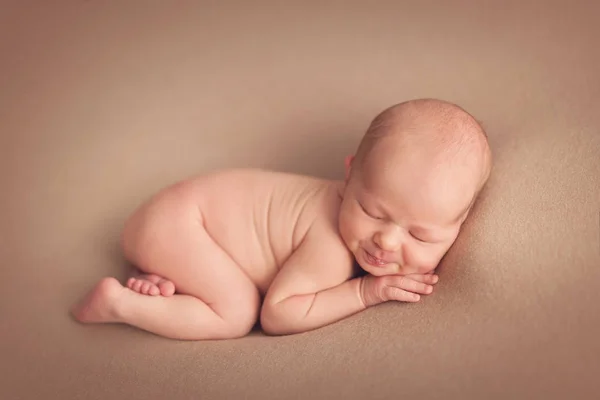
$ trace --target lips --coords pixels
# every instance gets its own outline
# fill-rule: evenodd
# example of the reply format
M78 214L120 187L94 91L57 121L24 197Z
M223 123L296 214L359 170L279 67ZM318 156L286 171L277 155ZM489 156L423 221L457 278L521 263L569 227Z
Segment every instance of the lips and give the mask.
M388 264L385 260L378 258L374 256L367 251L363 249L364 253L364 257L367 262L368 263L373 266L380 267L384 266Z

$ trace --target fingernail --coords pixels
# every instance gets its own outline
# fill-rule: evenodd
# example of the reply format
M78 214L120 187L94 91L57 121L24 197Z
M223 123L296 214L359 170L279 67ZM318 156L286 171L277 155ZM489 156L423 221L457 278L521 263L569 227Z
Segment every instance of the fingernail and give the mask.
M416 294L415 293L413 297L416 301L420 300L420 296Z

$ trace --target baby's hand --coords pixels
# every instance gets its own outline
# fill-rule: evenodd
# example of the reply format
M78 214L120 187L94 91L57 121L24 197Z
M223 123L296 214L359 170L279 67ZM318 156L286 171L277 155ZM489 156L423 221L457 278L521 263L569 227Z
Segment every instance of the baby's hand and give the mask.
M366 307L370 307L385 302L394 300L394 301L417 302L420 298L419 294L431 294L433 291L433 285L438 282L438 276L431 274L412 274L403 276L397 275L373 276L369 274L363 277L360 287L360 293L362 300Z

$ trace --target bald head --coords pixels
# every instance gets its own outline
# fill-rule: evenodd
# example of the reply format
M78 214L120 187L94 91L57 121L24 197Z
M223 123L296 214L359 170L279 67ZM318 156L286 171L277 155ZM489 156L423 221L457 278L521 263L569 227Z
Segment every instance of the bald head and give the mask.
M452 165L467 165L479 174L477 192L481 190L489 176L491 168L491 154L487 141L487 137L483 129L473 116L456 104L436 99L416 99L394 105L386 109L376 116L370 125L359 146L353 165L360 168L372 158L377 158L376 148L394 148L399 156L404 151L419 151L426 154L431 163L435 163L441 166Z

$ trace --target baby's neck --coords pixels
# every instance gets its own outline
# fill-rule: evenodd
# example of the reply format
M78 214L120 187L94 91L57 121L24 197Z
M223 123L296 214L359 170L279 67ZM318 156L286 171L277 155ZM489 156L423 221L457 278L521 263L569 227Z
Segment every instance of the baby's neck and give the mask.
M335 181L331 181L331 184L338 194L341 200L342 198L343 200L345 188L346 185L344 181L336 180Z

